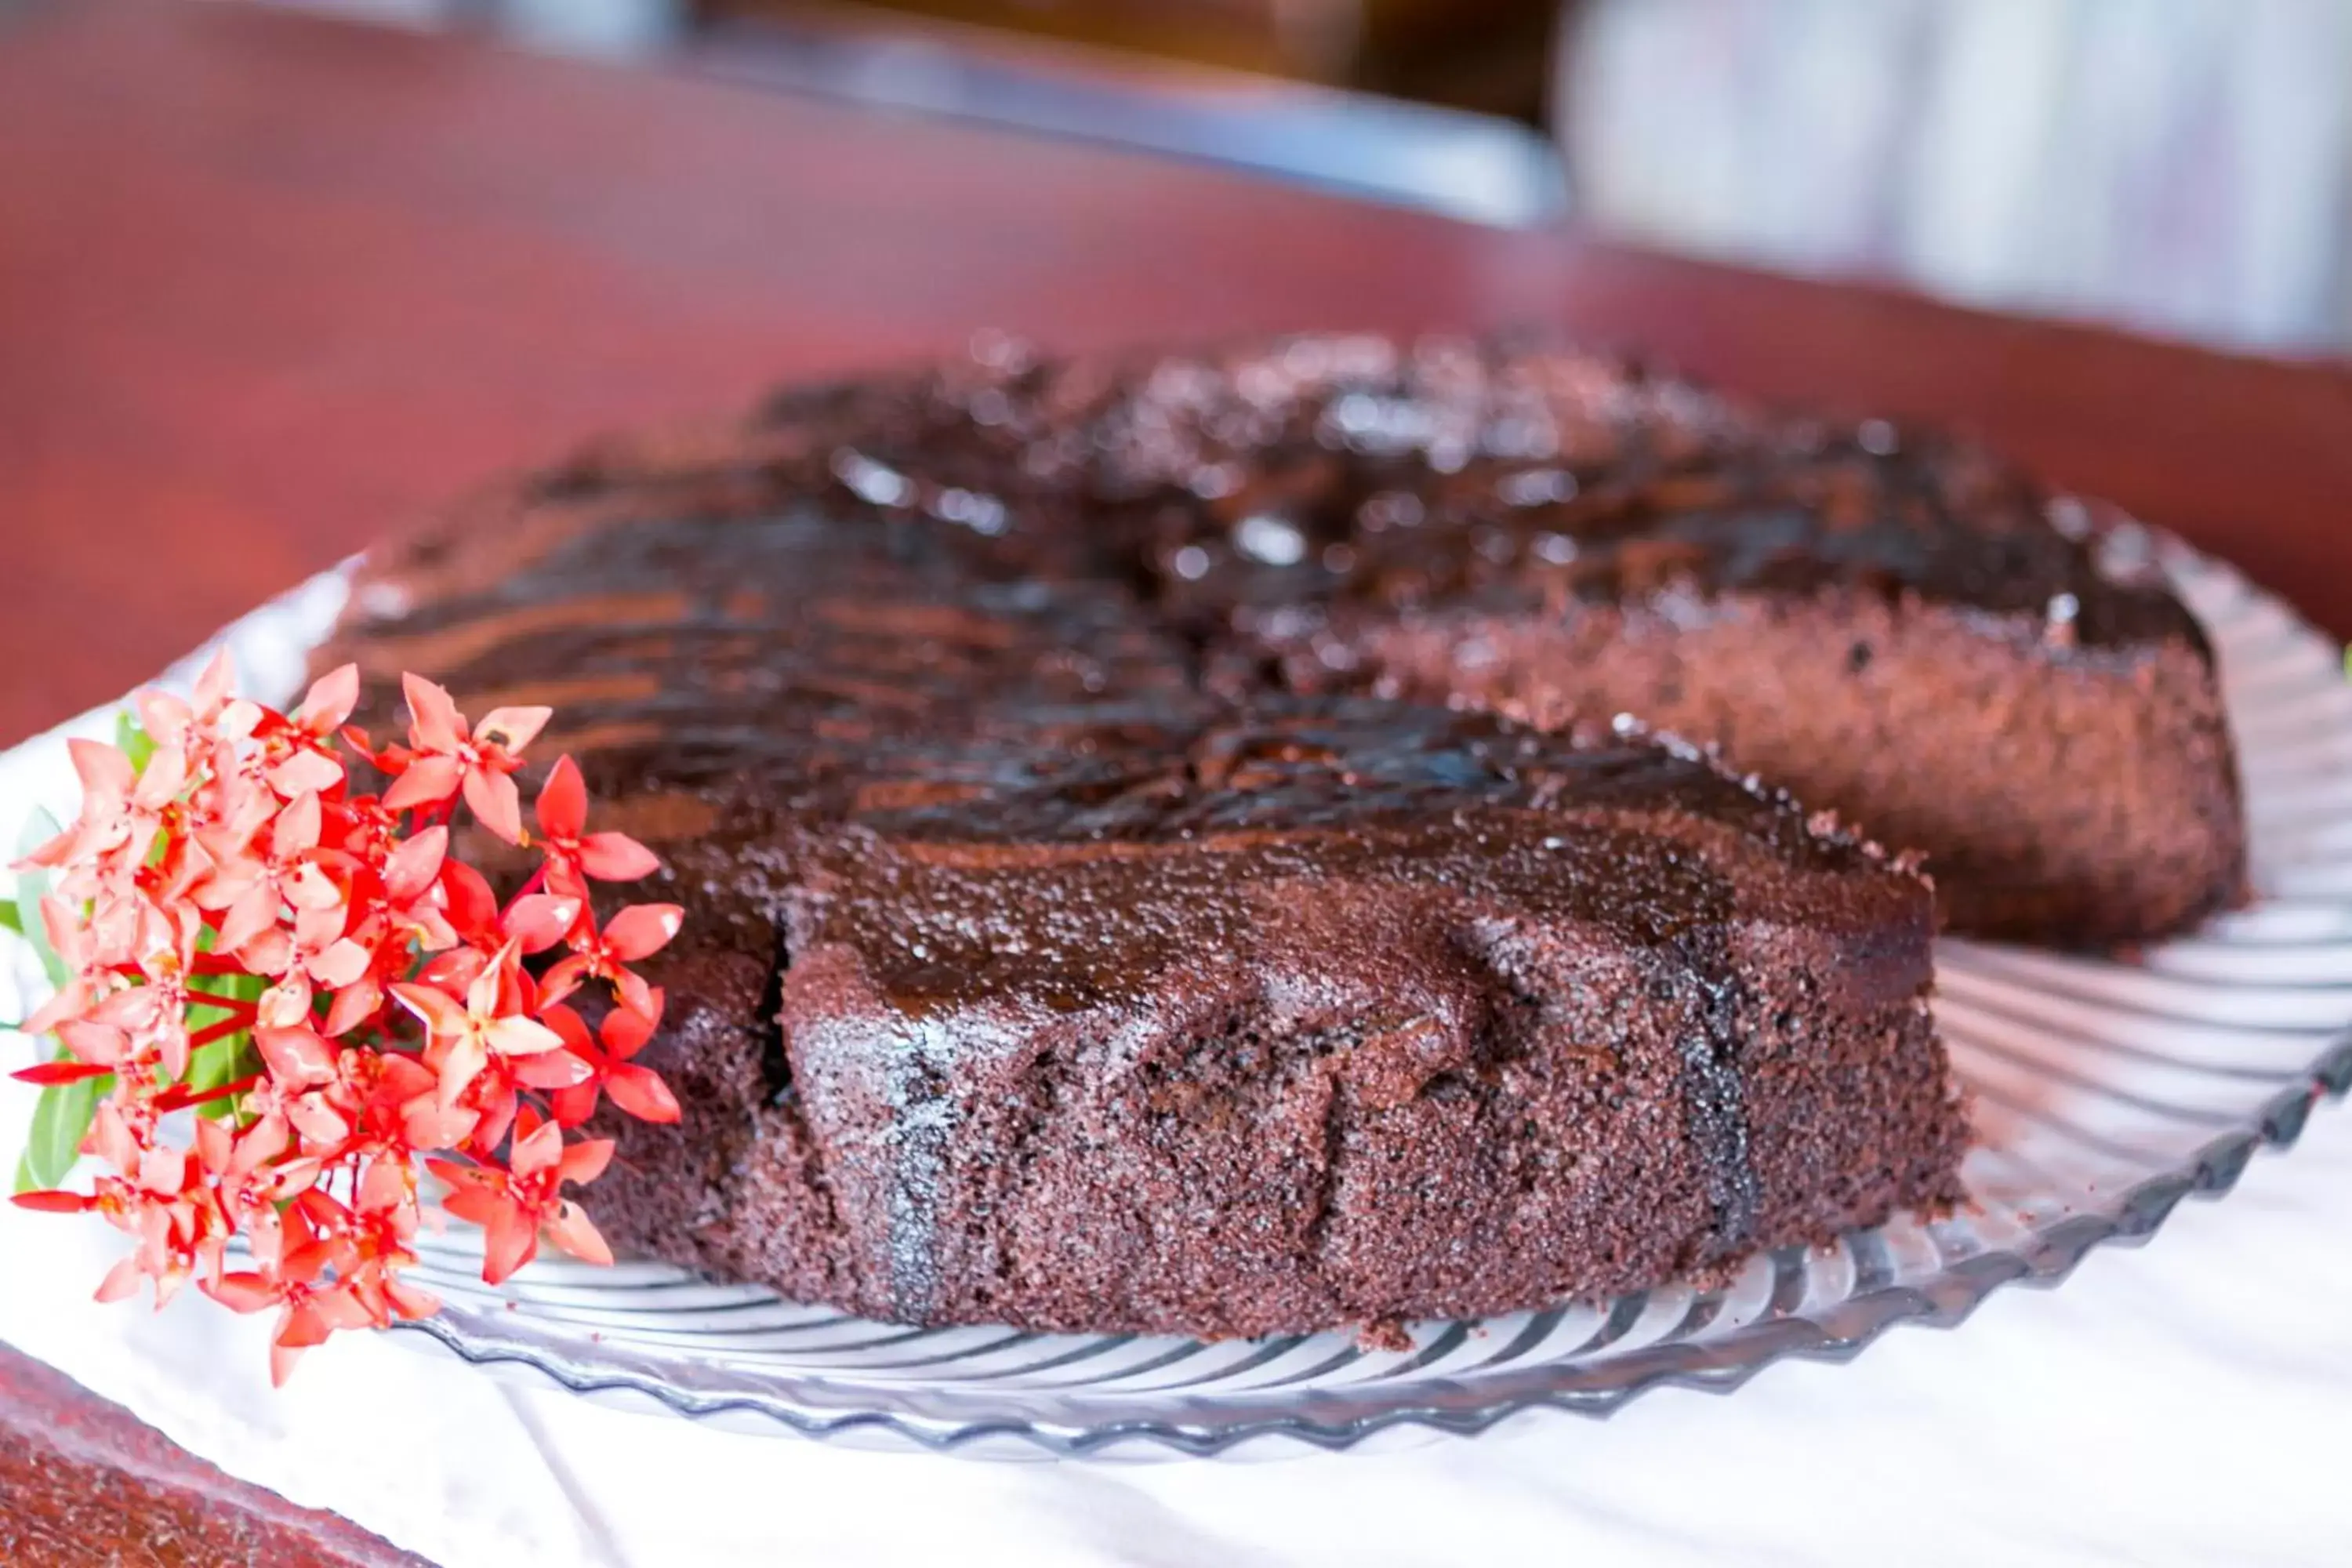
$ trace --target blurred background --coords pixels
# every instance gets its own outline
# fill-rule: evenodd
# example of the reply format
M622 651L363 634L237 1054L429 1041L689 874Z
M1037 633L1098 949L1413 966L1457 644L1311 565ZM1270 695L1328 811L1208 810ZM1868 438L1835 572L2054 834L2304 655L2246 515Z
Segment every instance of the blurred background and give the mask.
M1139 146L1507 226L1570 223L1657 247L1812 275L1885 280L2000 310L2093 319L2222 346L2297 355L2338 355L2352 339L2352 4L2345 0L285 0L410 26L488 34L523 47L650 60L783 91L840 95L911 113L962 117Z

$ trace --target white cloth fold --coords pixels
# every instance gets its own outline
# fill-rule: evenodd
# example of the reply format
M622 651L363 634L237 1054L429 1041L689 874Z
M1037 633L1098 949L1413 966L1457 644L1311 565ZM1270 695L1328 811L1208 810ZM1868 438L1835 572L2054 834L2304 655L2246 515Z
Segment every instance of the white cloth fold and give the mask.
M1433 1438L1407 1452L1207 1462L1020 1464L857 1450L728 1433L499 1383L383 1336L343 1337L307 1358L284 1391L268 1386L264 1320L238 1320L194 1300L157 1313L88 1301L118 1241L102 1225L0 1210L0 1336L127 1406L193 1452L304 1504L331 1509L446 1567L728 1568L730 1564L975 1563L1184 1568L1591 1561L1656 1563L2324 1563L2352 1556L2340 1472L2352 1422L2352 1119L2325 1108L2292 1154L2257 1158L2239 1192L2220 1204L2190 1202L2147 1249L2101 1249L2059 1290L2004 1290L1957 1331L1897 1328L1846 1366L1791 1361L1726 1397L1671 1390L1644 1396L1609 1422L1535 1411L1479 1439ZM12 1154L29 1100L13 1086L0 1096L0 1153Z

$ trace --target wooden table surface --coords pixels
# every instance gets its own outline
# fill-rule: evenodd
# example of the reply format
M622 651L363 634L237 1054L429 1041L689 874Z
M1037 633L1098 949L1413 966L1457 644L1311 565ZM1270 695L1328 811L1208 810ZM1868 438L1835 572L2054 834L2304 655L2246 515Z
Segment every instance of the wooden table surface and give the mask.
M258 601L498 470L550 457L598 428L733 406L771 382L950 351L981 327L1072 348L1305 327L1554 327L1654 355L1762 395L1956 423L2006 446L2053 480L2106 496L2233 558L2339 634L2352 629L2352 378L2340 369L2238 360L2086 330L1974 315L1873 289L1810 285L1644 255L1567 236L1491 232L1097 149L877 115L652 72L553 62L232 5L142 0L0 0L0 743L116 695ZM194 1464L128 1418L0 1347L0 1562L388 1563L390 1550ZM114 1531L79 1557L72 1531Z

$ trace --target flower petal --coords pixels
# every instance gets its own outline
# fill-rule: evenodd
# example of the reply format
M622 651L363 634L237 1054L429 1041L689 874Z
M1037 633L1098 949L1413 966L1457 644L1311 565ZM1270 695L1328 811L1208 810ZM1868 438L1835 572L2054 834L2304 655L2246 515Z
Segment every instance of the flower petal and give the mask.
M139 1174L139 1184L152 1193L161 1195L177 1195L186 1184L188 1157L185 1150L166 1146L156 1146L143 1150Z
M545 706L499 707L485 714L474 728L475 738L482 744L496 744L511 756L517 756L539 735L551 716L552 710Z
M194 688L196 710L201 712L215 712L222 707L234 685L235 665L228 647L225 643L215 652L198 677Z
M540 983L540 997L542 1008L555 1005L577 990L592 972L591 961L584 955L575 953L560 960L550 968Z
M85 966L76 959L77 951L87 946L79 906L54 894L47 894L40 899L38 908L43 929L53 951L77 970Z
M566 1201L544 1226L548 1239L563 1251L585 1262L608 1268L614 1261L612 1252L583 1206Z
M508 936L520 943L520 951L528 955L541 952L562 942L578 920L583 907L578 900L541 893L528 895L518 900L500 924Z
M381 798L385 809L403 810L447 801L457 794L466 774L463 766L454 758L434 753L415 758Z
M395 1277L385 1281L385 1295L395 1313L404 1319L415 1320L434 1316L441 1310L442 1303L438 1298L424 1289L408 1284Z
M81 1021L90 1004L90 989L86 982L75 980L47 1001L19 1026L20 1031L28 1037L36 1037L60 1030L65 1026Z
M410 730L411 743L421 752L453 752L468 739L467 723L446 689L412 672L403 674L404 695L412 716Z
M72 860L84 837L79 826L64 829L11 865L13 869L21 870L43 868L55 868L68 864Z
M269 1354L272 1387L283 1387L289 1379L296 1364L303 1352L304 1347L286 1345L273 1342Z
M585 1058L594 1054L594 1041L584 1022L575 1011L565 1005L545 1004L543 999L540 1013L541 1021L554 1030L562 1038L567 1048Z
M272 852L279 860L289 858L299 851L313 847L319 843L322 819L320 803L317 795L304 795L289 802L278 814L272 828Z
M588 836L580 842L579 863L583 873L599 881L622 882L642 879L659 868L660 860L650 849L625 835L615 832L601 832Z
M135 1294L145 1273L136 1254L120 1260L110 1268L94 1293L94 1300L102 1303L110 1303L125 1300Z
M469 1013L475 1019L486 1019L503 1011L509 973L519 971L519 946L510 940L481 967L468 984L464 1000Z
M254 1030L254 1041L272 1078L289 1091L299 1091L335 1081L338 1058L335 1047L309 1028L263 1026Z
M306 967L315 982L331 989L339 989L354 984L366 973L373 961L367 948L352 939L346 937L339 939L311 960Z
M501 1284L536 1255L538 1240L536 1229L509 1205L486 1228L485 1265L482 1277L489 1285Z
M467 1136L469 1145L477 1150L495 1148L504 1139L517 1118L520 1101L509 1085L502 1085L499 1091L477 1096L484 1107ZM487 1075L477 1082L479 1089L491 1089L493 1079Z
M234 1149L228 1169L247 1177L263 1166L277 1162L291 1144L290 1127L282 1116L273 1114L261 1117L234 1138ZM287 1166L280 1166L278 1180L302 1173ZM214 1126L222 1124L207 1121L204 1125Z
M663 1079L649 1068L625 1064L609 1074L604 1089L614 1104L637 1120L655 1124L675 1124L681 1121L681 1108Z
M397 904L409 904L430 889L438 878L446 855L450 834L445 826L435 825L397 844L384 863L383 877L387 896Z
M359 1205L362 1213L395 1210L413 1201L414 1186L408 1167L403 1163L379 1158L371 1163L359 1185Z
M294 751L268 771L268 778L272 790L289 799L301 795L324 793L345 782L348 775L344 764L331 755L307 747Z
M305 1094L287 1106L286 1114L289 1125L312 1147L322 1150L337 1148L352 1134L351 1121L320 1093Z
M582 1184L592 1183L608 1167L614 1153L614 1141L611 1139L593 1139L575 1143L564 1148L558 1163L560 1181Z
M280 897L276 886L264 880L250 884L225 911L215 941L215 947L224 952L237 952L278 923Z
M534 1018L523 1018L511 1015L509 1018L495 1018L482 1026L482 1041L499 1056L539 1056L540 1051L561 1051L565 1037Z
M90 1132L84 1144L86 1152L94 1152L119 1172L129 1174L139 1162L140 1147L119 1107L110 1101L100 1104L94 1115Z
M186 783L189 772L185 756L178 746L160 746L150 757L139 778L132 798L139 806L149 811L159 810L176 797Z
M297 972L266 989L256 1004L256 1019L260 1024L272 1028L305 1027L312 1014L313 993L311 984L306 974Z
M579 1126L593 1115L601 1093L599 1084L592 1078L588 1081L550 1092L549 1102L551 1114L559 1125L568 1129ZM551 1058L535 1058L543 1061Z
M336 990L320 1030L329 1037L341 1037L374 1016L386 1000L382 988L373 981L364 978Z
M559 1166L564 1152L561 1129L552 1122L526 1120L523 1133L517 1138L509 1152L509 1165L516 1178L527 1178Z
M248 738L259 723L262 714L260 706L247 699L237 699L226 703L210 727L211 732L226 742L234 742Z
M290 937L280 928L273 927L264 931L235 952L237 959L250 973L273 976L286 973L293 965L296 954Z
M623 967L617 969L611 977L616 999L625 1010L648 1016L652 1012L654 992L645 980L633 970Z
M465 1007L456 999L437 986L408 983L394 983L390 988L393 996L419 1018L436 1037L450 1038L468 1032L472 1021Z
M129 757L120 749L108 743L76 737L68 742L70 758L87 797L116 805L128 799L136 776Z
M461 786L467 805L483 826L508 843L520 844L524 838L519 792L510 775L477 768L465 772Z
M194 710L188 702L175 694L153 689L147 689L135 693L131 700L141 731L160 744L169 741L183 739L194 718Z
M187 1075L191 1054L190 1042L184 1017L174 1019L163 1030L158 1045L158 1055L165 1078L173 1082L184 1081Z
M109 1068L120 1062L128 1049L128 1039L122 1030L109 1025L89 1020L75 1019L61 1023L56 1030L60 1042L79 1060Z
M469 1031L450 1038L446 1054L442 1059L438 1081L438 1098L443 1107L451 1107L487 1067L488 1058L484 1038L479 1035Z
M347 663L314 680L291 717L299 726L323 737L343 725L355 707L360 694L359 670L355 663Z
M201 1287L208 1296L236 1313L248 1314L279 1304L283 1299L282 1289L257 1272L236 1272L223 1275L220 1279Z
M403 1107L403 1135L415 1149L455 1148L474 1132L478 1120L477 1112L459 1105L442 1106L431 1092Z
M608 1014L600 1026L600 1036L604 1047L615 1059L625 1060L635 1056L649 1039L658 1025L665 1003L665 994L661 988L649 987L646 994L646 1006L643 1009L617 1009Z
M674 938L683 923L684 912L679 906L668 904L645 904L626 907L615 914L604 928L604 942L613 957L624 963L636 962L658 951Z
M560 839L577 838L586 821L587 799L582 774L572 758L568 754L558 758L540 793L535 806L535 816L542 837Z
M595 1078L595 1068L591 1063L568 1049L558 1049L517 1058L513 1069L515 1079L526 1087L545 1091L567 1091Z

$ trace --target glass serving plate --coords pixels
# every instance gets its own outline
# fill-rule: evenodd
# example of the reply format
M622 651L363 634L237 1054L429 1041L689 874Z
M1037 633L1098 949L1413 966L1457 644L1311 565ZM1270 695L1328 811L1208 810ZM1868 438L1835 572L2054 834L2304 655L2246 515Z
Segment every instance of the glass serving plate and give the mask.
M2206 625L2221 655L2252 820L2256 901L2189 938L2105 959L1948 940L1939 944L1937 1017L1970 1099L1978 1142L1963 1170L1971 1201L1946 1220L1904 1216L1828 1247L1758 1256L1726 1289L1662 1289L1610 1303L1411 1327L1411 1350L1367 1350L1344 1331L1218 1343L1133 1335L1050 1335L982 1327L927 1331L857 1320L658 1263L625 1260L611 1270L543 1260L492 1290L459 1234L430 1241L418 1276L448 1303L439 1317L391 1331L478 1365L614 1403L739 1429L1007 1457L1206 1455L1307 1445L1334 1449L1423 1432L1474 1433L1534 1406L1600 1416L1664 1384L1726 1392L1782 1356L1843 1360L1899 1321L1952 1327L2004 1283L2055 1284L2095 1246L2146 1239L2184 1196L2227 1192L2258 1147L2294 1142L2315 1101L2352 1084L2352 700L2335 646L2226 566L2151 534L2143 536ZM290 690L341 594L331 579L232 629L242 668Z

